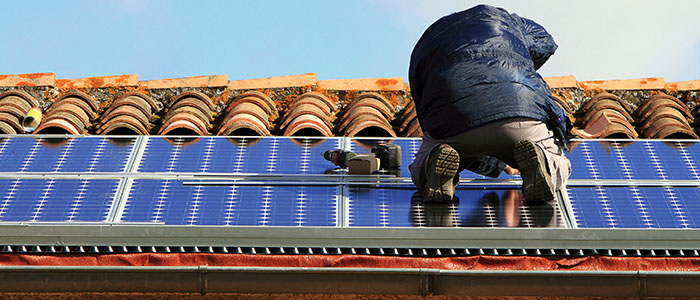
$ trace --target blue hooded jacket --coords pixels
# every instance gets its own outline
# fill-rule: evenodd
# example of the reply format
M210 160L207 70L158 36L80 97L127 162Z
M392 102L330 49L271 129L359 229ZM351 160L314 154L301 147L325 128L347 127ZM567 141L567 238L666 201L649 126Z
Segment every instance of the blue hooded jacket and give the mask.
M411 92L417 108L417 115L423 130L438 139L453 136L489 122L515 117L523 117L544 121L564 146L567 142L570 121L565 113L552 98L550 89L537 71L558 48L553 39L541 25L500 8L484 5L479 5L467 10L448 15L433 23L423 34L412 52L409 71Z

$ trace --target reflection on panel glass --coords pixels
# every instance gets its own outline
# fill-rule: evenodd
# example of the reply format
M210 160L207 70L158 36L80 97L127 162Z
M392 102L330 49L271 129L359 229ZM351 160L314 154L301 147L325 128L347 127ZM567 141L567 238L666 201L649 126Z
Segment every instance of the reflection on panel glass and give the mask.
M455 199L452 203L442 204L436 204L424 203L421 193L413 189L389 188L371 188L349 187L349 225L355 226L404 227L565 227L558 206L554 203L532 204L524 203L524 198L519 190L509 189L496 189L484 187L480 189L461 189L456 191Z
M213 173L252 173L275 174L322 174L327 169L334 168L333 164L323 159L321 154L324 150L339 148L341 139L335 138L301 138L297 139L277 137L255 138L225 138L221 137L177 138L149 137L141 160L139 164L139 172L190 172Z
M61 138L11 137L0 141L0 172L121 172L125 171L127 163L135 144L136 138L107 138L101 137Z
M340 192L338 186L242 186L184 185L178 180L157 180L136 179L131 186L120 222L131 222L163 223L170 225L234 225L257 226L335 226L337 222L336 209Z
M700 224L700 187L639 187L629 186L627 187L569 187L567 190L573 213L573 220L580 228L697 228Z
M572 172L571 179L590 179L594 180L615 179L631 180L635 179L652 180L700 180L700 168L697 164L700 153L700 147L697 143L649 141L643 140L634 142L626 141L579 141L572 143L568 156L572 164Z

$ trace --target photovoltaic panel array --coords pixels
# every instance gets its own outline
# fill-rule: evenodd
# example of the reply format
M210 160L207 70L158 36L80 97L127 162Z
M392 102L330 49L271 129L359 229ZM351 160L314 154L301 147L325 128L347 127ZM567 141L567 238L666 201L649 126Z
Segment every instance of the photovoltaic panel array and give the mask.
M519 176L503 175L495 180L467 171L461 172L462 184L456 191L456 201L448 204L425 204L411 182L408 167L420 146L420 140L408 138L384 139L359 138L217 137L139 137L113 138L97 137L48 138L39 136L8 136L0 140L0 222L104 222L179 225L406 227L444 226L459 227L521 227L564 226L569 218L577 228L698 228L700 224L700 170L697 165L700 149L695 143L660 141L576 141L568 155L572 163L572 177L565 193L566 204L531 205L523 202L517 192ZM365 154L380 142L399 144L402 149L402 164L400 178L384 175L380 177L352 176L330 171L337 168L320 155L326 150L343 149ZM213 184L211 178L226 181Z
M697 160L700 155L700 148L696 143L656 141L581 141L576 143L569 154L572 165L572 174L571 178L585 183L567 187L567 192L573 220L578 227L595 228L697 228L700 224L700 182L696 182L700 177Z

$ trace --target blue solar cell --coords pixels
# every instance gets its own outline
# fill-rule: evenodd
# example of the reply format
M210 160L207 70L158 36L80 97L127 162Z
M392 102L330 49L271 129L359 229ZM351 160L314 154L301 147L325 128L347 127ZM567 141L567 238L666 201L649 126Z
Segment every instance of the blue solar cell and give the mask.
M78 180L56 179L0 179L0 188L3 192L0 204L0 221L9 222L72 222L76 221L89 222L101 222L106 220L119 185L120 180Z
M242 225L253 226L257 225L270 226L333 226L337 223L336 208L340 192L337 186L184 186L180 180L146 180L136 179L131 187L121 220L123 222L152 222L183 225Z
M204 137L196 139L180 139L148 138L148 143L139 167L139 172L198 172L221 173L256 173L279 174L322 174L327 169L332 169L333 165L320 155L324 150L339 148L341 139L337 138L319 139L296 139L275 137L257 138L238 138Z
M656 141L641 141L633 142L611 141L582 141L574 144L568 156L572 163L572 172L571 179L590 179L595 180L618 179L669 180L700 180L700 169L696 163L699 148L687 143L676 143Z
M392 143L400 146L401 148L402 161L401 168L401 177L410 177L410 172L408 167L413 161L421 145L421 139L417 138L382 139L366 138L352 138L350 145L350 151L358 153L370 153L372 148L381 143ZM463 170L460 174L460 178L465 179L491 179L483 175L477 174L468 170ZM497 179L520 179L520 175L510 175L503 173Z
M698 201L700 194L698 188L670 187L574 187L567 189L572 209L574 222L581 228L696 228L700 219L700 205Z
M518 190L492 189L485 186L482 188L456 191L457 202L449 204L427 204L422 201L420 193L412 189L406 189L386 187L378 188L350 187L348 201L350 226L395 227L421 227L444 226L473 227L524 227L563 226L561 214L555 204L525 205L514 195L520 195Z
M123 172L135 143L136 138L108 139L100 137L57 139L53 139L26 137L13 137L5 140L0 146L0 171L5 172Z

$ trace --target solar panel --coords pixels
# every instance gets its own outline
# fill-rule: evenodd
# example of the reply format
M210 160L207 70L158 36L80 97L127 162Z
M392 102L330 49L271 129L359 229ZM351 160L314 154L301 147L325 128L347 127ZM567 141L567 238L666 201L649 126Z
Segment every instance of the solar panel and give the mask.
M516 189L496 188L485 186L478 187L473 186L468 189L458 189L455 194L456 199L453 203L439 204L429 204L422 201L421 193L413 189L386 186L378 188L358 187L349 187L349 226L398 227L565 227L560 209L556 203L539 204L535 205L523 203L520 191Z
M4 140L0 145L0 172L123 172L134 146L136 139L132 138L110 139L102 137L66 138L44 138L22 137L11 137Z
M0 179L1 200L0 205L0 221L5 222L101 222L106 221L116 194L120 180L92 180L54 179Z
M337 208L341 189L337 186L244 186L184 185L178 180L161 180L135 179L132 184L120 221L125 222L148 222L181 225L235 225L260 226L337 226Z
M335 167L320 155L324 150L340 148L341 138L307 138L295 139L278 137L264 138L231 138L213 137L189 138L166 138L154 137L148 139L139 168L139 172L160 172L243 173L286 174L322 174L327 169Z
M579 227L594 228L697 228L700 222L700 189L696 187L577 187L568 189L569 199L572 209L574 220Z
M678 180L700 180L700 169L697 164L697 160L700 155L700 146L694 143L650 141L645 140L636 142L612 141L584 141L576 142L568 156L572 163L572 174L571 179L599 180L610 179Z

